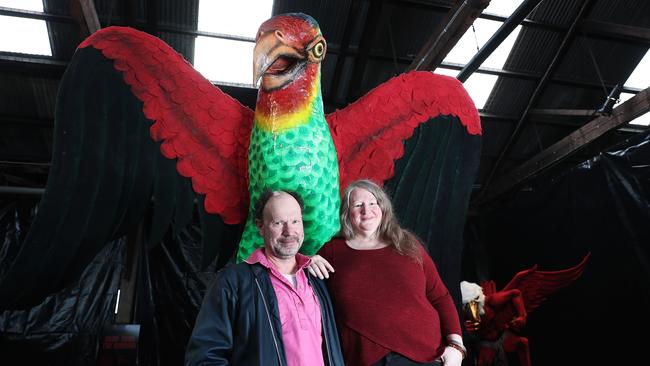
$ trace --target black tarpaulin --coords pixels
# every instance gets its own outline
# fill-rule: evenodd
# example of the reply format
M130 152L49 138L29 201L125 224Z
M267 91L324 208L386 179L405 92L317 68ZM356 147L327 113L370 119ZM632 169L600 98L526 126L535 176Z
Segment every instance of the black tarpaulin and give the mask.
M124 240L118 239L107 244L87 265L78 278L61 290L48 296L37 305L23 310L7 310L0 312L0 353L3 364L30 365L89 365L94 363L100 334L103 326L112 320L122 267ZM24 237L23 230L30 226L35 208L33 201L2 201L0 221L2 225L3 252L2 259L20 249L20 239Z
M624 364L644 364L646 335L650 320L645 314L650 302L650 132L636 137L624 145L603 153L561 174L541 180L529 190L519 192L506 202L472 221L473 228L464 266L465 279L474 282L488 278L495 279L499 290L518 272L538 263L540 270L560 270L576 265L587 252L592 253L584 274L573 284L550 297L530 315L523 333L529 337L533 365L551 365ZM485 257L470 254L485 252Z

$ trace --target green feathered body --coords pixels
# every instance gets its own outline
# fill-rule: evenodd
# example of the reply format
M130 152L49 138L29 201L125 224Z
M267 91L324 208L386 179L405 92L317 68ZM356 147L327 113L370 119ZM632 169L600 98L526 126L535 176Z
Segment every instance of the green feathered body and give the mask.
M292 190L298 192L304 200L303 220L305 237L301 252L308 255L315 254L325 242L329 241L339 230L339 177L337 155L324 114L319 84L316 95L305 109L293 115L303 121L290 121L296 126L282 130L264 128L257 114L250 138L248 171L250 202L248 217L240 244L237 260L241 261L247 258L255 248L263 246L263 241L253 221L253 210L254 204L265 189L280 190Z

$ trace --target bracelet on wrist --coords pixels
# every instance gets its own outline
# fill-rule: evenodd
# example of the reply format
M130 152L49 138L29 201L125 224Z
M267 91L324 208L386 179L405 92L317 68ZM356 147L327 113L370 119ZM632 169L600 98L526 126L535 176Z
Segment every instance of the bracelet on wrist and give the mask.
M466 348L462 345L458 343L454 342L449 342L447 346L450 347L451 347L459 351L462 355L462 359L466 358L467 354Z

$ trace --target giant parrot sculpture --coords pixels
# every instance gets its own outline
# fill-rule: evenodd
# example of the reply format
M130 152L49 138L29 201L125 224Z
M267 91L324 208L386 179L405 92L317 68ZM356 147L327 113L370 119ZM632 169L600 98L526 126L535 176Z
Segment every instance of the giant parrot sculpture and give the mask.
M320 68L328 46L315 19L303 14L293 13L275 16L259 26L254 54L255 83L260 82L255 112L239 103L203 77L185 59L160 39L127 27L108 27L93 34L79 46L65 74L57 102L55 139L52 167L38 215L23 245L42 252L42 256L17 255L0 279L0 294L21 294L20 276L52 259L73 265L64 273L42 270L33 276L32 285L46 291L77 272L108 239L121 235L141 218L153 194L156 204L188 207L184 199L161 187L174 178L165 168L173 161L179 174L190 179L193 190L203 196L205 211L219 216L227 224L245 224L236 259L243 260L263 242L252 222L251 207L264 188L297 190L305 199L304 219L305 242L301 251L312 255L338 231L339 189L356 179L367 178L383 184L395 174L395 161L404 155L404 141L412 136L417 127L443 116L453 117L452 123L460 123L464 135L480 137L481 129L477 110L461 83L453 78L428 72L409 72L390 79L344 109L325 115L321 93ZM467 180L445 188L448 194L459 188L466 192L473 182ZM158 159L145 152L157 143L165 159ZM69 254L58 253L56 245L63 243L76 246ZM481 145L472 143L469 160L475 162ZM448 145L435 147L441 162ZM463 193L459 207L466 209L468 194ZM466 169L472 177L477 166L473 162ZM70 231L70 222L82 223ZM98 171L93 176L85 173L92 168ZM169 209L159 216L172 216Z

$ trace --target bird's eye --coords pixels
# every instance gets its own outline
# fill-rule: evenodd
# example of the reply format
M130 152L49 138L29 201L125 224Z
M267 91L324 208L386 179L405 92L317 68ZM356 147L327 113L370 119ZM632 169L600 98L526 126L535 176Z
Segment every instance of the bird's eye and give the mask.
M325 47L323 42L319 42L314 46L313 51L315 57L320 57L323 55Z

